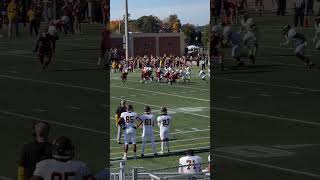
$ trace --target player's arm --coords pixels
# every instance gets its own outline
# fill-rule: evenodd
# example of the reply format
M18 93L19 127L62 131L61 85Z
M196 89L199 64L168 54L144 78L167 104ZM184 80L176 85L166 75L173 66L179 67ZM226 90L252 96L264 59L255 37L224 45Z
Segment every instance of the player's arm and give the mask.
M24 146L21 153L18 166L17 172L18 178L16 179L21 180L25 180L26 178L25 166L26 160L26 150L25 146Z
M143 122L139 116L137 120L138 120L138 124L137 127L139 128L143 123Z
M290 43L290 39L292 38L290 38L286 35L285 37L286 41L285 42L280 44L282 46L286 46Z

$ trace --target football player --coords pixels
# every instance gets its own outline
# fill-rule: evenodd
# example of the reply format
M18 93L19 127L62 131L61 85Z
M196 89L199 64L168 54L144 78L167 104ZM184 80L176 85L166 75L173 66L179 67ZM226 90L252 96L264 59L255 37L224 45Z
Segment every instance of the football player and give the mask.
M186 154L187 155L179 159L179 173L197 173L201 172L201 170L202 158L194 155L194 151L192 150L187 150Z
M207 83L209 82L207 80L206 77L207 76L204 70L199 70L199 77L204 81Z
M134 158L136 159L136 149L137 151L136 142L136 131L137 127L136 124L140 121L139 119L139 115L135 112L133 112L133 107L132 105L128 105L127 110L126 112L121 113L119 124L123 127L124 133L124 154L123 159L125 160L127 159L128 145L130 141L133 145Z
M316 49L319 49L320 51L320 41L319 37L320 31L320 16L317 16L314 21L315 27L315 36L314 36L313 41L316 45L315 44Z
M218 59L218 60L220 67L221 70L224 70L223 57L222 47L223 41L223 37L221 36L223 27L221 26L215 25L217 26L213 26L211 35L210 40L210 54L213 60Z
M307 42L305 37L304 34L300 33L297 33L294 28L293 29L290 25L286 25L282 27L281 31L284 36L286 40L286 42L282 43L280 43L280 46L288 46L291 41L293 41L295 48L294 53L296 56L298 58L304 62L306 67L311 68L313 67L313 64L309 58L305 56L305 49Z
M249 52L248 53L249 59L251 60L252 64L255 64L256 55L257 45L257 40L255 34L250 31L246 33L243 39L244 43L244 44L247 48Z
M124 84L126 82L128 74L128 69L127 68L123 68L121 76L122 83Z
M147 139L148 137L150 140L153 152L155 156L157 155L156 150L154 135L153 129L154 127L155 122L155 118L153 114L151 114L151 109L148 105L144 107L144 114L139 117L139 118L141 121L141 122L138 126L138 127L142 125L143 125L142 142L142 146L141 157L144 157L144 151Z
M126 100L122 99L121 98L120 105L119 107L118 105L115 115L115 117L117 129L117 143L120 144L121 144L122 128L119 124L121 114L124 112L126 112Z
M231 28L230 26L226 26L223 31L224 37L226 39L231 42L232 46L232 49L231 56L238 61L238 67L244 65L244 62L240 60L241 45L240 47L241 41L241 36L239 32L232 32Z
M51 62L53 53L55 50L55 41L57 40L57 36L55 36L51 35L48 31L48 27L44 27L44 29L41 34L40 33L37 39L35 48L33 52L36 53L38 53L38 58L41 64L42 68L42 70L45 70ZM47 57L47 61L43 60L46 58L44 57Z
M90 173L89 169L85 163L78 161L73 160L74 154L74 147L70 139L66 137L62 136L53 141L52 149L52 153L53 159L49 159L41 161L37 163L36 168L30 180L46 180L59 179L80 180L78 179L85 180L95 180L94 176Z
M164 145L166 145L168 154L170 152L169 143L169 132L172 119L172 116L170 115L168 115L167 108L165 107L161 107L161 115L157 117L158 126L160 127L160 131L161 149L160 154L163 154L164 152Z

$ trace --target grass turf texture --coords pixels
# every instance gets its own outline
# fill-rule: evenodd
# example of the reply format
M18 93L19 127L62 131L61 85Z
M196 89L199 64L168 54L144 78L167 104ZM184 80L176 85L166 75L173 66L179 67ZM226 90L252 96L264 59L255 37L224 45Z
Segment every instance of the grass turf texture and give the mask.
M319 131L319 110L320 88L319 82L320 74L319 67L320 63L319 59L320 51L316 50L312 41L314 33L314 28L297 28L297 31L305 34L308 41L308 45L306 53L317 66L311 70L304 67L304 63L295 57L292 49L278 46L285 41L281 34L280 30L283 25L293 22L293 17L256 17L255 19L260 32L259 54L256 61L256 65L251 65L249 60L245 58L246 65L238 70L230 68L224 71L215 70L211 82L214 86L213 95L215 101L212 114L215 118L213 131L215 135L214 140L214 145L216 152L214 157L215 167L215 178L220 180L247 179L320 179L320 169L317 165L320 159L319 152L320 148ZM230 49L226 49L226 66L231 67L237 64L231 59Z
M23 144L32 140L31 129L33 121L39 119L44 120L48 120L51 125L51 139L58 136L64 135L72 139L76 149L76 159L86 162L93 172L96 173L106 167L107 163L108 141L106 140L108 136L107 128L108 114L108 109L102 104L106 104L108 100L107 94L108 90L107 85L108 81L106 72L98 69L96 65L97 60L100 34L100 28L97 26L84 26L84 35L66 36L60 33L60 39L57 43L56 53L52 62L49 67L48 71L40 72L40 64L36 58L31 56L35 45L34 40L27 36L23 28L20 38L13 38L9 41L4 37L0 39L0 69L1 93L0 97L1 101L0 110L0 139L4 146L1 149L1 171L0 176L16 179L17 162Z
M171 85L167 84L154 82L144 84L140 82L140 69L133 73L129 73L127 82L122 84L119 73L111 74L111 115L115 114L116 109L120 102L122 95L128 102L128 104L132 104L136 113L143 114L144 105L150 105L154 115L159 116L161 106L166 106L173 119L170 130L170 150L173 151L183 152L183 154L179 153L171 153L170 156L163 156L144 158L140 158L141 150L141 138L142 128L137 130L137 151L138 159L128 159L127 165L131 167L143 167L146 169L157 169L178 166L178 161L180 157L184 156L184 151L191 148L196 149L210 146L210 141L209 134L210 130L209 97L209 84L202 81L198 76L198 68L193 68L191 84L175 84ZM114 116L110 122L111 131L110 134L112 138L110 142L111 146L111 158L114 160L123 158L123 144L117 144L116 139L116 130ZM160 152L159 127L156 125L154 129L156 130L155 135L157 151ZM199 155L203 157L203 161L207 163L208 152L201 152ZM147 142L145 154L152 153L151 144ZM128 156L133 156L132 146L129 146Z

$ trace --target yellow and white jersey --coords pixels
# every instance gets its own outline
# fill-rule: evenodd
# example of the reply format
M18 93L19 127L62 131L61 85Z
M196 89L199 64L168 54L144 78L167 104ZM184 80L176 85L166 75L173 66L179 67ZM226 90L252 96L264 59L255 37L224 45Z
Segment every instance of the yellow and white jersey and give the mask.
M46 159L48 160L39 161L41 162L37 163L36 168L33 174L33 175L42 177L45 180L59 179L60 180L81 180L84 179L82 178L91 174L86 164L80 161L75 161L71 160L66 162L62 162L54 159Z
M130 129L136 126L137 120L139 116L137 113L133 112L123 112L122 114L121 112L120 118L123 118L125 121L125 127L128 129Z
M139 117L143 124L143 132L149 132L153 131L153 128L155 124L155 118L153 114L144 114Z
M160 128L161 129L170 129L171 122L172 120L172 116L168 115L161 115L160 117L159 115L157 119L158 125Z
M201 172L201 170L202 158L198 156L185 156L179 159L179 173L196 173Z

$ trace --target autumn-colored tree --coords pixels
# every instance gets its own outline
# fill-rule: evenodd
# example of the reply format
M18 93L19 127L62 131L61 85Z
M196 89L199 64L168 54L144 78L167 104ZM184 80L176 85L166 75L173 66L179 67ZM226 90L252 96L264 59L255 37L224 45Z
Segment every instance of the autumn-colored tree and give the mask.
M111 33L119 33L119 23L122 24L123 24L123 21L121 20L111 20L110 23L110 29Z

